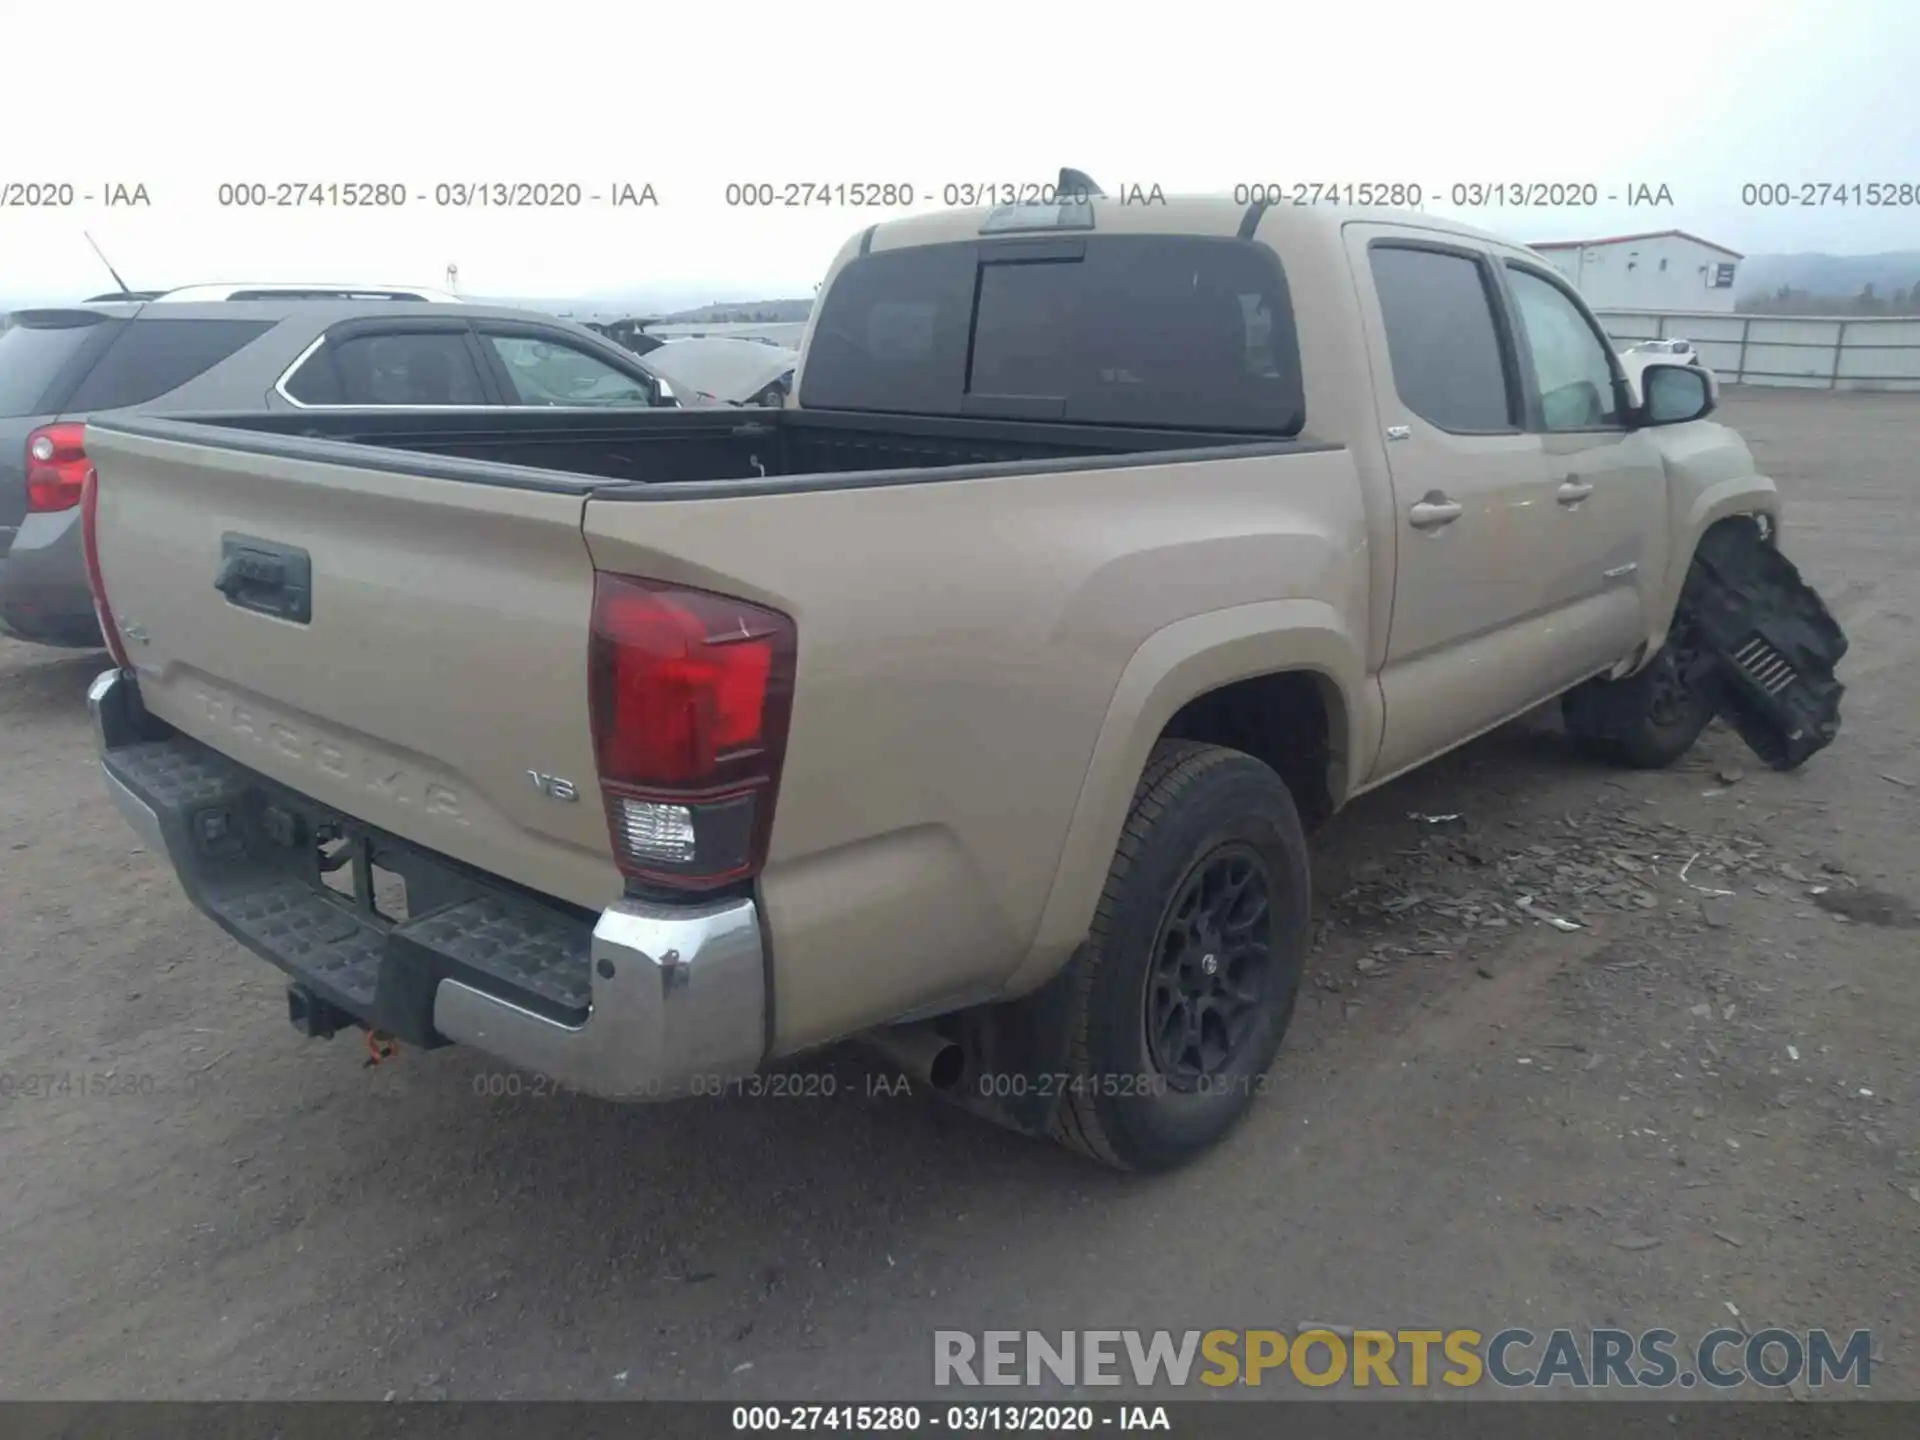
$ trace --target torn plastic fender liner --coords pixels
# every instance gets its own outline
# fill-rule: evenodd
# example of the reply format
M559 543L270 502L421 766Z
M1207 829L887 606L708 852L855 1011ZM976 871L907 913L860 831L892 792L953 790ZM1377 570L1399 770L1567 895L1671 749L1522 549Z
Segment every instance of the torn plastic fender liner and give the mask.
M1848 640L1818 594L1802 579L1796 567L1750 522L1718 525L1702 538L1683 591L1681 607L1707 667L1718 711L1762 760L1777 770L1792 770L1832 741L1838 733L1843 686L1834 676L1836 666L1848 651Z

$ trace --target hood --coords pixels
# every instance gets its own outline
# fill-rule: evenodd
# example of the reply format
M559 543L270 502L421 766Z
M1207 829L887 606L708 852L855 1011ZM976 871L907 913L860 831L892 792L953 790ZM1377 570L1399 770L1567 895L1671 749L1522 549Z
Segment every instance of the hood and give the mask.
M798 365L798 351L758 342L719 337L702 337L668 341L646 354L645 363L682 393L702 393L731 404L744 404Z

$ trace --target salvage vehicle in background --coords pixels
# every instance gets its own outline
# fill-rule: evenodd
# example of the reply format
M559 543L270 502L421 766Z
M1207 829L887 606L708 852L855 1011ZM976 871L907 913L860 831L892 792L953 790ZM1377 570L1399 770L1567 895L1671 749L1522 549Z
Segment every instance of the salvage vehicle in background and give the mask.
M670 340L651 352L647 360L657 372L670 379L682 392L707 401L741 406L778 407L787 403L799 357L796 352L767 341L721 337L692 337Z
M658 349L664 342L658 337L647 332L647 326L658 321L642 318L626 318L609 322L585 321L589 328L638 355L645 356Z
M93 648L103 644L81 561L77 506L89 463L82 432L89 419L129 406L149 413L322 411L348 406L394 411L489 411L503 407L653 408L678 404L671 388L631 353L570 322L532 312L469 304L448 293L419 288L230 283L163 292L146 301L114 299L18 311L0 335L0 631L44 644Z
M109 792L217 924L289 975L288 1012L301 1032L471 1046L588 1092L632 1101L723 1092L816 1045L859 1034L968 1109L1123 1168L1176 1166L1222 1139L1262 1091L1300 990L1311 912L1309 832L1351 799L1556 696L1579 745L1626 766L1671 764L1722 708L1790 767L1833 738L1843 637L1777 549L1779 497L1738 435L1714 421L1716 382L1694 366L1649 364L1640 402L1590 309L1527 249L1437 217L1180 199L1149 207L1094 200L913 216L864 228L833 261L802 347L796 405L757 413L501 411L377 424L364 414L116 415L88 428L87 553L115 662L89 692Z

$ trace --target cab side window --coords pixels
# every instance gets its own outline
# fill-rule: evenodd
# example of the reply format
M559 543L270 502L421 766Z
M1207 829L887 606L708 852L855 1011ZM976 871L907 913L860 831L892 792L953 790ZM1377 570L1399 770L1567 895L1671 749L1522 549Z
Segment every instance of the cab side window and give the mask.
M1530 356L1531 369L1540 395L1544 429L1551 432L1615 428L1623 424L1615 394L1608 345L1565 291L1541 275L1509 263L1508 281Z
M1410 411L1444 431L1467 434L1505 432L1517 428L1491 291L1491 273L1473 256L1413 246L1374 244L1369 256L1385 329L1395 392Z

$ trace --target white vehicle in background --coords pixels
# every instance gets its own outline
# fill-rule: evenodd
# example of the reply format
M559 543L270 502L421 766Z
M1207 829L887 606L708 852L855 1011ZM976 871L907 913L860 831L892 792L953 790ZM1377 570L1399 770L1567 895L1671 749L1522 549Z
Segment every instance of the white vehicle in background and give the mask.
M1675 337L1637 341L1629 349L1651 355L1657 354L1678 357L1677 363L1700 365L1699 355L1688 339Z

